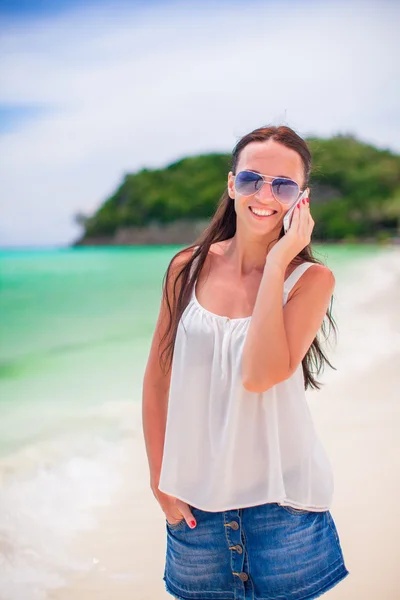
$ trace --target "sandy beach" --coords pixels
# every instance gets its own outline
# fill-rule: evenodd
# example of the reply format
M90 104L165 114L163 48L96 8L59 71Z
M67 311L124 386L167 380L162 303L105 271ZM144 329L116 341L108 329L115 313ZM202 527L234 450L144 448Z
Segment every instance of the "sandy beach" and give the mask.
M398 510L400 460L399 455L400 408L398 391L400 386L400 248L392 247L379 261L374 259L358 273L349 273L348 281L337 281L339 342L337 352L329 355L337 369L319 377L326 384L320 392L306 392L317 430L332 462L335 479L335 493L331 512L338 528L346 564L351 574L325 595L333 600L395 600L400 597L400 585L396 569L396 559L400 554ZM150 489L147 460L141 426L136 425L136 434L127 443L124 482L112 504L97 511L98 525L70 542L76 559L87 567L73 573L64 573L69 584L48 594L52 600L165 600L172 597L164 591L163 575L166 539L164 515ZM138 404L132 410L132 421L140 424L141 408ZM375 286L377 272L382 282Z

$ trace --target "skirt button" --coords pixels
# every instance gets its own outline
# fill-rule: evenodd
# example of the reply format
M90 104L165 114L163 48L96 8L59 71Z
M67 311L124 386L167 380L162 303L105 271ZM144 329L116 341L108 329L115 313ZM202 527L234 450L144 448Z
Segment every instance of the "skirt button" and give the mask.
M231 527L233 530L237 530L239 529L239 525L236 521L232 521L227 524L227 525Z
M249 577L245 572L241 572L240 574L239 572L239 578L244 582L248 580L249 578Z

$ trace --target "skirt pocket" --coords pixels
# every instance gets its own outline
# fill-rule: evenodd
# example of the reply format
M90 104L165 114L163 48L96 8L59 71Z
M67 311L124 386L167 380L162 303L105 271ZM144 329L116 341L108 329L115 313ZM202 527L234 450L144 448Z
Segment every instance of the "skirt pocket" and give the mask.
M184 519L174 524L169 523L166 518L165 520L167 528L171 531L176 531L180 529L186 524L186 520Z
M310 511L307 509L301 509L295 508L291 506L278 503L277 504L278 506L283 509L287 512L294 515L301 515L308 514Z

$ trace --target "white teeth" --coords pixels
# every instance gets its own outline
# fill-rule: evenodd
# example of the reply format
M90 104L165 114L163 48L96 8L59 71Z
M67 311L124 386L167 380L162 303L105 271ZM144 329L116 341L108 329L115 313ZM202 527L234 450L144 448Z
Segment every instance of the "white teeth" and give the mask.
M269 216L275 213L277 211L267 210L261 210L250 207L251 211L255 214L259 216Z

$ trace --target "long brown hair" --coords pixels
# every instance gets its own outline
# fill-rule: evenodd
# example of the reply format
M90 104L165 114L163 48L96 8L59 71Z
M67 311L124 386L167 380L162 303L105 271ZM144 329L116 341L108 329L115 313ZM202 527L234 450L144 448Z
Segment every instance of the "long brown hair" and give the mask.
M163 282L163 292L169 314L169 322L165 333L160 342L160 346L166 340L166 346L160 356L160 364L164 373L168 373L171 367L177 330L180 319L189 301L196 281L206 260L211 245L231 238L236 234L236 214L233 201L230 197L226 188L220 199L213 217L209 225L195 242L190 246L178 252L170 261ZM237 143L232 153L231 171L235 175L241 151L248 144L255 141L265 141L272 139L297 152L302 159L304 170L304 183L302 189L309 187L309 181L311 170L311 154L305 141L288 126L264 126L256 129L242 137ZM313 342L302 361L305 389L309 387L320 389L321 383L314 378L314 374L319 374L327 363L332 369L337 370L330 362L323 351L317 334ZM164 284L170 279L172 263L175 257L187 251L192 248L191 256L176 276L173 282L173 301L169 298L168 286ZM326 314L330 328L327 333L325 318L321 326L321 331L326 341L332 329L335 334L335 342L337 338L337 332L331 310L333 299L333 295ZM295 257L294 262L301 263L305 261L320 264L324 264L315 257L314 258L310 243ZM277 240L284 235L283 225ZM179 294L176 293L178 282L180 282ZM196 261L191 277L192 264Z

